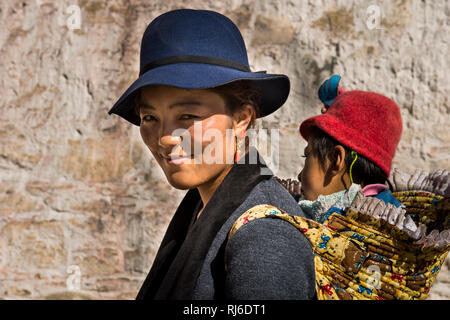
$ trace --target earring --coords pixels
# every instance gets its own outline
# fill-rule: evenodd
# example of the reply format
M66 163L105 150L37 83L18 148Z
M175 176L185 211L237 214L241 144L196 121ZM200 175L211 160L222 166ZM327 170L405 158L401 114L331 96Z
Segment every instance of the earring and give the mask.
M239 135L239 139L236 135L236 146L235 157L234 162L237 163L240 159L242 155L242 152L241 152L243 144L245 140L246 132L245 128Z
M357 159L357 152L352 150L351 153L351 154L354 158L354 159L350 166L349 172L351 184L353 184L352 171L353 166Z

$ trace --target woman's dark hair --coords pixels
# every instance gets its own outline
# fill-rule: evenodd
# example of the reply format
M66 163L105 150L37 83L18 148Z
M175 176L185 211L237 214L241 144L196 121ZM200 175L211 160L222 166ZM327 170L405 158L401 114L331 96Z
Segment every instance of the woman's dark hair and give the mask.
M245 80L239 80L227 84L212 88L210 90L220 95L225 101L227 107L232 114L244 105L248 104L253 106L255 112L247 128L251 128L254 126L256 118L258 118L260 113L259 105L261 96L259 90L255 87L251 81Z
M253 106L255 111L251 120L247 128L251 128L254 126L256 118L258 118L260 113L260 93L258 89L253 85L251 81L245 80L239 80L230 83L208 89L220 95L225 101L227 107L231 114L236 111L244 105L249 104ZM135 94L135 112L139 117L140 115L139 105L137 102L140 98L140 90Z
M328 158L332 163L336 161L335 156L334 149L337 145L341 145L345 150L345 163L348 171L355 157L352 154L352 149L348 148L337 141L325 132L316 127L311 129L310 136L311 134L312 139L310 139L311 145L311 150L314 155L318 157L321 166L326 170L323 166ZM383 184L387 182L390 188L392 189L391 185L386 174L374 163L358 153L357 158L352 168L352 176L353 182L365 186L365 185L378 183Z

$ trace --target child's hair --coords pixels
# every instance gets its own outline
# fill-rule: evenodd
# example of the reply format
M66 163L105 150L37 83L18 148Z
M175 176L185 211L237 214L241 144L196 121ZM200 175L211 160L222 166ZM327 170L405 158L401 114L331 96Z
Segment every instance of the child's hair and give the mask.
M322 169L326 170L325 165L327 158L333 163L335 160L333 150L337 145L341 145L344 149L346 153L345 156L345 164L348 171L354 159L350 148L340 143L323 131L316 127L311 129L311 151L318 159ZM363 186L370 184L384 184L387 182L391 189L391 185L385 173L375 164L360 154L358 154L357 159L352 167L352 178L354 183L360 184Z

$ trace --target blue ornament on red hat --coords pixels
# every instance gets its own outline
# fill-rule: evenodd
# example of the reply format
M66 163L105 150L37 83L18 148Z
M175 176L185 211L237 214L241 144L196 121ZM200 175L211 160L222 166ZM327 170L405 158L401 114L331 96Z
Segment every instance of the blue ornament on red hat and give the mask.
M333 75L333 76L323 82L318 91L318 95L324 106L327 110L330 107L337 97L340 94L345 91L343 88L339 88L339 84L341 77L342 76L337 75Z

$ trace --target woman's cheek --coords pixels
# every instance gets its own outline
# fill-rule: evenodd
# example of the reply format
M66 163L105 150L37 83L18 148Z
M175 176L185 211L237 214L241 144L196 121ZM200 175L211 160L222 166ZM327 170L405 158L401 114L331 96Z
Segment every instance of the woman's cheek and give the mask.
M213 157L214 162L218 164L231 163L228 159L230 154L234 155L234 139L232 136L231 127L232 123L231 119L227 116L221 115L216 115L204 121L205 123L203 127L203 149L208 148L207 155Z
M192 153L197 152L202 152L203 154L204 149L214 141L214 133L218 130L215 126L217 122L212 119L207 119L202 121L197 121L189 130L191 137L192 145L191 143ZM201 150L199 150L198 146L201 146Z
M144 143L145 143L150 150L150 151L154 150L156 145L157 145L157 142L155 138L154 130L148 126L146 125L141 124L140 129L140 133Z

